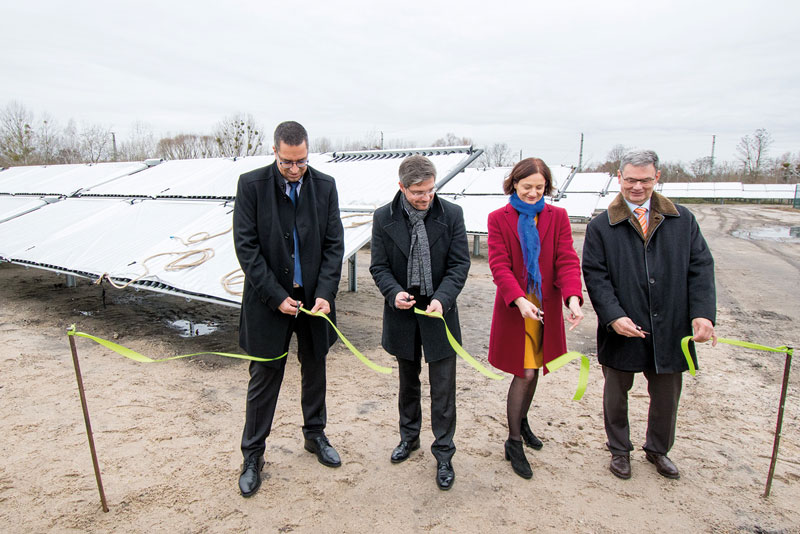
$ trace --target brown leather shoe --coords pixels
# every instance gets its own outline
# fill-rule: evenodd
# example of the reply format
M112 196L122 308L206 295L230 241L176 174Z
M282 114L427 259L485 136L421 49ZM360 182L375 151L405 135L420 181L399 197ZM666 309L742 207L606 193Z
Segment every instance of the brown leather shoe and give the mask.
M619 478L624 479L631 479L631 468L629 455L612 455L612 457L609 468L612 473Z
M666 478L675 479L679 479L680 477L679 471L672 461L665 455L648 452L646 450L646 459L651 463L655 465L658 473Z

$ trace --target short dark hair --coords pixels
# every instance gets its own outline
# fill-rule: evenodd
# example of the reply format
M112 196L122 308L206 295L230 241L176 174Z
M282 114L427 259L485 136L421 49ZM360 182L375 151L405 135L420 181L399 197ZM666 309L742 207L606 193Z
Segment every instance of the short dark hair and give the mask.
M276 128L274 134L274 146L277 150L281 141L290 146L298 146L303 144L304 141L308 147L308 135L306 130L300 123L293 121L286 121L279 124Z
M400 165L398 173L403 187L407 187L424 181L436 177L436 168L432 162L426 157L421 155L413 155L404 159Z
M510 173L503 183L504 194L511 195L515 190L514 186L521 180L538 173L544 177L545 181L544 195L552 196L553 190L552 178L550 169L542 159L538 158L527 158L518 162L512 169Z

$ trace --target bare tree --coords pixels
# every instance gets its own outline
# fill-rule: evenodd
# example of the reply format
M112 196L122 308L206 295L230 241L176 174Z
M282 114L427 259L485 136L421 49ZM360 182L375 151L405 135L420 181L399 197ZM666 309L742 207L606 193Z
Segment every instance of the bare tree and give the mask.
M71 118L67 125L63 130L60 145L57 151L56 162L62 164L78 163L82 161L81 148L81 144L75 121Z
M118 152L118 159L125 161L141 161L156 156L156 144L153 132L150 126L142 122L135 122L127 139L121 142Z
M333 144L328 137L317 137L319 138L314 138L310 145L310 151L314 153L326 153L334 151Z
M157 143L156 152L159 157L170 160L208 158L217 156L217 144L215 138L207 135L185 134L179 134L175 136L163 138Z
M59 152L62 146L62 136L59 130L58 123L48 114L44 114L38 128L37 135L38 162L45 165L50 164L54 164L59 162Z
M686 170L681 162L661 162L660 167L661 175L660 182L686 182L691 180L692 174Z
M255 121L252 115L244 115L239 113L224 119L217 125L213 134L218 147L219 154L224 157L234 157L254 155L261 153L264 135L263 130Z
M737 158L743 164L745 173L757 179L765 162L769 147L773 141L771 136L766 129L759 128L751 135L746 135L741 138L736 148L737 154Z
M80 143L82 159L86 162L95 163L109 159L109 144L111 140L111 133L108 128L97 124L84 124L81 129L80 136Z
M505 143L495 143L492 145L484 148L484 152L481 156L481 160L485 167L501 167L510 166L513 162L513 158L507 144Z
M709 155L692 161L690 165L691 170L695 178L699 181L708 181L711 173L712 158Z
M616 176L619 170L620 161L622 157L630 148L620 144L615 144L609 151L606 156L606 160L604 163L592 165L590 164L584 164L584 170L587 172L605 172L612 176Z
M12 100L0 114L0 165L28 165L34 163L36 137L33 125L33 113L28 110L20 103Z
M461 146L471 146L473 143L472 139L467 137L457 137L453 132L449 132L442 138L440 138L433 142L431 146L434 147Z

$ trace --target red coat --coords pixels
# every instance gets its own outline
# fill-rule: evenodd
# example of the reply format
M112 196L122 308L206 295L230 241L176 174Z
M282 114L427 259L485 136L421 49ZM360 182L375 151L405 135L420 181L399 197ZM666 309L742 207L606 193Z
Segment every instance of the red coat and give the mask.
M509 204L488 215L488 256L494 282L497 287L490 334L489 361L494 367L518 376L524 376L523 362L525 346L524 320L513 302L516 298L525 296L526 274L518 231L518 212ZM562 306L570 296L578 296L583 303L580 265L573 243L570 224L566 210L547 204L539 215L538 228L541 246L539 260L542 283L542 307L544 314L543 348L545 364L567 351Z

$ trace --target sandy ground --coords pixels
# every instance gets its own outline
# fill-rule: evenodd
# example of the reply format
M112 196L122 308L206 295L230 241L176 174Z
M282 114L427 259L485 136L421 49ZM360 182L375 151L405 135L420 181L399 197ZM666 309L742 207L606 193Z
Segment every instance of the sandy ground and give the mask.
M567 337L570 348L590 355L592 366L588 390L582 401L571 401L577 379L577 363L541 379L529 419L546 444L542 451L525 450L535 472L532 481L519 478L503 458L507 380L488 380L461 361L458 368L458 419L455 488L444 493L435 486L427 394L424 398L423 447L404 464L392 465L388 456L398 440L396 407L397 363L380 348L380 297L368 274L369 249L358 253L359 292L348 293L345 280L338 300L340 329L372 360L395 369L388 377L369 370L338 343L330 354L328 368L328 435L344 459L341 469L326 468L302 448L298 362L290 358L273 431L268 441L264 485L252 499L242 499L237 488L247 375L247 362L208 356L157 364L137 364L82 338L77 341L110 513L101 512L65 330L68 326L119 342L153 357L201 351L237 351L238 310L144 291L107 289L104 305L102 289L82 281L77 288L65 288L64 278L45 271L0 264L0 532L522 532L632 533L647 532L800 532L800 441L797 379L790 381L781 447L771 497L762 498L772 450L784 357L725 346L701 348L701 369L695 379L686 375L675 446L670 455L683 473L678 482L660 477L638 449L632 454L633 478L625 482L610 475L601 412L602 376L594 352L595 317L588 304L586 321ZM774 226L800 226L800 212L782 207L697 205L693 207L717 260L718 334L770 345L800 344L798 284L800 280L800 239L789 242L747 240L732 236L733 231ZM485 363L494 289L486 260L484 238L482 256L474 259L467 286L459 300L465 349ZM636 381L631 397L632 441L640 445L644 440L647 395L643 378ZM166 323L175 319L217 323L220 329L208 335L182 338ZM581 249L585 225L574 225L577 250Z

